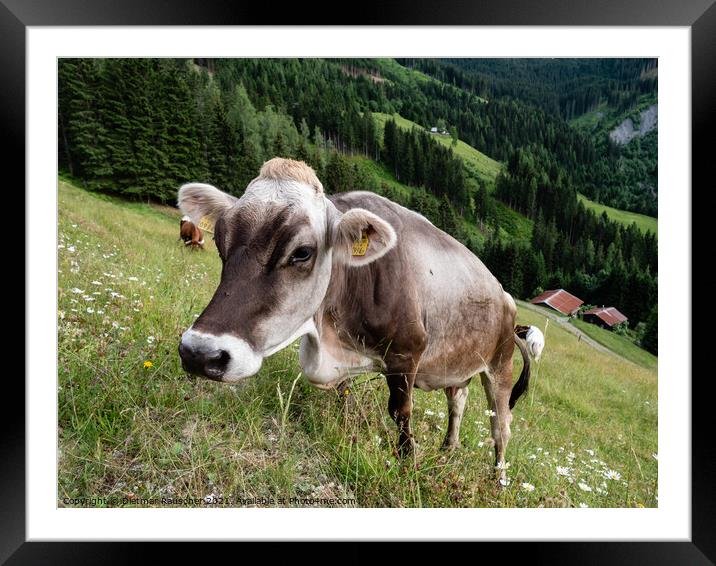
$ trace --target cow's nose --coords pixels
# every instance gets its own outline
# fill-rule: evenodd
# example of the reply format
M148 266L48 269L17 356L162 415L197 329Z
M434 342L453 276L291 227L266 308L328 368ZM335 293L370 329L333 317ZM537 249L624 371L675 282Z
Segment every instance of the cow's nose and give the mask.
M230 355L227 351L220 349L212 350L208 350L201 348L196 348L186 344L182 341L179 346L179 352L184 369L191 373L201 375L216 380L221 380L230 360Z

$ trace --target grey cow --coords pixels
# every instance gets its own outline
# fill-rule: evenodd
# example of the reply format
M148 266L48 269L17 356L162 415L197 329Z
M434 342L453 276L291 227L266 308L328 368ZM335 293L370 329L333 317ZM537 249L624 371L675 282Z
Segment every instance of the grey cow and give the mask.
M529 356L523 342L514 332L516 307L512 298L479 259L459 242L433 225L424 217L370 191L327 196L313 170L302 162L277 158L267 161L239 199L206 184L186 184L179 189L179 208L196 222L206 216L215 220L215 240L223 265L220 283L206 309L182 336L179 351L185 370L219 381L234 382L259 372L263 359L301 338L299 359L305 375L313 385L324 388L335 387L354 374L377 370L385 374L390 392L388 410L398 427L398 445L402 456L410 453L414 446L410 424L413 389L445 389L450 413L444 447L459 447L459 430L471 378L479 373L492 411L491 427L500 479L505 480L504 462L514 403L527 388L530 372ZM517 344L525 364L513 388L513 350Z

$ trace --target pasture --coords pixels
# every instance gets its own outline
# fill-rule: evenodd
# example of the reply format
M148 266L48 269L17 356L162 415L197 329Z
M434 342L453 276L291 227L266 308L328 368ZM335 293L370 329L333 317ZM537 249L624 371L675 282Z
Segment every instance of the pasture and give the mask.
M68 497L119 497L125 506L146 506L145 498L200 498L204 506L225 497L221 505L257 504L256 499L287 499L286 505L382 507L657 507L657 372L596 351L552 322L546 332L547 345L540 364L534 364L531 388L514 408L513 436L507 451L509 485L501 490L495 478L486 402L479 380L473 380L462 429L462 448L448 453L439 449L447 426L444 392L414 392L413 428L418 446L415 463L403 464L392 453L397 429L387 413L388 388L377 374L356 377L347 403L335 393L312 388L301 377L296 344L268 359L258 375L232 386L186 376L176 353L180 336L208 302L220 277L220 261L209 235L204 252L189 252L178 240L179 212L169 207L132 203L90 193L59 181L58 271L58 506ZM518 321L545 328L546 318L536 312L521 310ZM521 366L517 353L515 377Z
M646 350L636 345L633 341L626 337L618 335L617 333L600 327L594 324L576 318L571 320L571 323L587 335L612 351L633 362L649 369L657 370L658 362L658 358Z
M653 217L633 212L613 208L590 200L582 194L577 194L579 201L599 215L605 212L610 219L618 222L626 226L636 223L637 226L643 233L650 232L658 236L658 219Z

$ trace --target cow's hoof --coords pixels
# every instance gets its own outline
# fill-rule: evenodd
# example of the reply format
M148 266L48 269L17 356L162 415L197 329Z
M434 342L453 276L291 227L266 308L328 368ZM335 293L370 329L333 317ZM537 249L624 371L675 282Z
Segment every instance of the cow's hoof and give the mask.
M393 452L397 457L402 460L409 460L413 459L415 452L416 447L414 439L411 437L400 442L398 448Z
M443 451L451 452L452 451L461 448L461 443L458 441L453 442L449 442L445 441L446 442L443 442L440 448Z
M413 451L412 453L399 457L399 463L401 471L417 471L420 467L418 461L417 452Z
M497 481L498 485L498 489L503 490L509 485L509 481L505 472L501 471L498 475Z

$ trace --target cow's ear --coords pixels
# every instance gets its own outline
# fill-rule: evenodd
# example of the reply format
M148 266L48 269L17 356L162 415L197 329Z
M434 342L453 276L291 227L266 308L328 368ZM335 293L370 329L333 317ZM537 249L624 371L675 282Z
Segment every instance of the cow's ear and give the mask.
M367 264L381 257L395 246L397 241L396 232L390 224L373 213L367 210L359 208L353 208L342 214L337 220L333 230L333 240L334 256L336 260L351 266L359 266Z
M207 217L215 221L220 216L228 209L232 207L238 199L208 184L195 183L192 183L181 186L178 193L178 205L184 215L188 215L197 226L203 217Z

